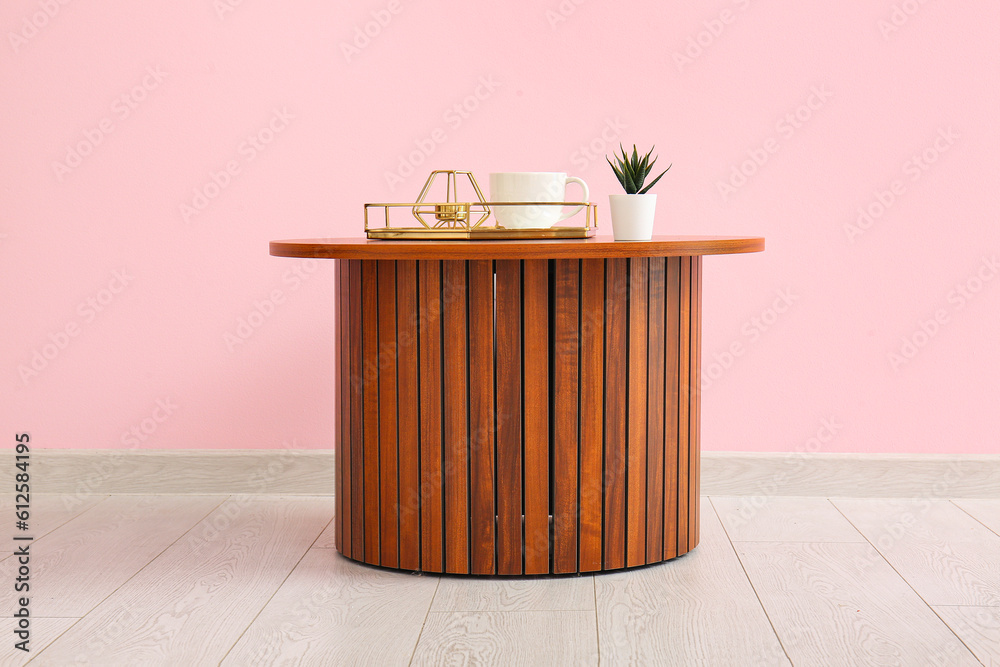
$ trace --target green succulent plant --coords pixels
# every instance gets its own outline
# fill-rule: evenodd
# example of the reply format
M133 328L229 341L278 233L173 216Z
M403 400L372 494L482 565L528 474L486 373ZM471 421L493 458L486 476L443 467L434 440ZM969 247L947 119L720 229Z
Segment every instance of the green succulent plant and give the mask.
M625 150L620 143L621 157L614 153L616 164L606 157L616 176L627 194L646 194L651 187L669 170L672 164L644 188L644 182L658 158L653 156L652 162L649 161L653 148L644 156L639 155L634 144L631 157Z

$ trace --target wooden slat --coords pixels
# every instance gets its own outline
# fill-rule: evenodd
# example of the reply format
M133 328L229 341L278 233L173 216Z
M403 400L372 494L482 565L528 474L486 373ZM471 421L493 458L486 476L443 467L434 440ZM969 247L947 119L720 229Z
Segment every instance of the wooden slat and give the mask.
M343 504L344 488L343 465L343 446L345 441L349 442L349 437L345 440L342 433L345 423L345 412L343 408L343 380L347 375L344 368L346 357L343 353L343 342L346 338L345 333L346 324L343 311L344 305L342 294L343 279L341 274L345 271L348 260L336 260L334 270L334 290L336 306L336 322L334 336L334 379L336 394L334 413L336 417L335 422L334 464L335 492L334 505L335 509L334 524L334 540L337 549L344 553L343 526Z
M362 561L364 554L364 511L363 423L362 324L361 316L362 304L362 260L349 260L350 285L349 290L350 302L349 306L351 370L350 380L351 390L351 492L352 539L351 557Z
M397 278L398 386L398 450L399 472L399 563L401 568L414 570L420 568L420 484L419 473L420 467L419 382L417 360L417 266L415 260L401 260L396 263Z
M663 547L662 556L666 560L677 556L677 542L676 537L677 521L678 447L679 355L680 336L679 332L680 310L680 257L671 257L666 259L664 362L665 392L664 434L664 503Z
M524 557L526 574L549 573L549 508L548 487L549 470L548 315L548 262L544 260L524 260L523 265L523 291L524 443Z
M665 258L649 258L647 380L647 445L646 516L646 563L660 562L663 552L664 484L664 317Z
M351 354L350 271L351 260L340 260L340 275L339 310L341 317L340 337L341 341L341 373L339 389L342 446L340 487L337 494L341 501L336 508L338 516L342 517L342 529L339 533L342 538L339 547L342 553L349 557L352 553L353 541L352 526L352 415Z
M521 390L521 262L516 260L497 260L496 265L496 414L497 502L497 573L509 575L522 573L522 521Z
M443 385L444 417L445 483L446 571L453 573L469 573L468 494L468 466L467 309L466 261L446 260L443 264L443 318L444 378Z
M379 440L380 462L379 472L380 482L380 529L381 565L388 567L398 567L398 480L397 417L396 312L396 271L395 262L391 260L378 260L379 293L378 298L379 323L378 332L379 347L377 357L379 380Z
M692 356L690 384L691 388L691 413L689 459L690 463L689 492L690 521L689 526L689 549L695 548L699 541L700 513L701 502L699 502L700 484L700 433L701 405L701 294L702 256L694 256L692 260L692 338L691 342Z
M616 569L625 567L626 485L626 442L627 436L626 391L628 355L626 334L628 325L628 284L627 259L606 260L605 367L605 380L607 387L615 389L604 392L604 430L605 434L604 471L605 488L604 511L604 569Z
M364 518L364 562L380 564L380 502L379 469L378 360L378 288L377 261L365 260L362 267L362 395L364 454L364 496L363 500Z
M420 397L421 515L421 570L439 572L443 571L443 521L444 517L442 427L441 286L441 261L419 260L419 302Z
M578 565L578 524L579 388L579 316L580 262L576 260L555 260L555 301L553 377L554 405L553 495L554 501L553 515L554 535L553 541L554 563L553 571L557 573L576 572Z
M584 259L581 264L580 396L580 453L580 571L596 571L602 568L602 533L603 473L604 321L605 263L603 259Z
M629 342L628 395L628 432L627 565L631 567L644 564L646 556L646 476L647 376L648 258L631 258L629 262Z
M690 507L689 500L689 464L690 386L690 357L691 261L691 257L681 257L679 279L680 299L679 339L679 395L677 404L678 408L678 505L677 554L683 554L689 550L688 532Z
M468 262L469 282L469 350L470 378L469 393L470 453L470 518L471 572L475 574L495 574L495 527L494 402L494 278L492 260L472 260Z

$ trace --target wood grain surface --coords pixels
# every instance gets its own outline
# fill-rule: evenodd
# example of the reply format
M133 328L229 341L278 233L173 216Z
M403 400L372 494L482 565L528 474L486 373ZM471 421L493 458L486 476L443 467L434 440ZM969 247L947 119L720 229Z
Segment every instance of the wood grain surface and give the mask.
M226 666L303 664L308 665L402 665L408 664L438 582L433 577L412 577L359 565L327 551L312 549L299 562L222 662Z
M854 543L822 543L742 542L736 544L737 553L792 663L854 666L874 664L974 666L979 664L949 629L902 578L881 558L869 560L866 545Z
M598 665L598 651L592 611L523 611L519 612L472 612L430 613L413 656L413 665L542 665L551 666Z
M604 435L603 430L604 370L605 266L604 259L586 259L581 262L580 304L581 314L580 339L580 412L579 569L583 572L601 570L603 560L603 516L604 482L603 457Z
M362 296L361 313L362 334L361 345L362 355L361 378L362 394L359 399L362 411L363 461L364 471L362 504L364 515L363 533L364 541L363 559L366 563L380 564L381 510L379 424L379 375L378 324L379 320L378 295L378 262L365 260L362 264L361 292Z
M397 343L399 350L397 357L398 478L399 498L399 565L405 569L420 569L420 435L420 377L418 372L417 335L418 310L417 305L417 268L415 260L396 261L397 293Z
M421 512L421 569L438 573L444 570L444 531L443 526L444 514L443 423L441 285L441 261L418 261L419 281L419 316L418 325L420 368L420 418L421 458L420 504Z
M75 565L71 571L79 578L89 571L104 577L112 575L128 581L117 583L87 607L87 615L37 655L34 662L44 665L72 665L84 654L91 665L187 665L218 664L279 587L330 519L329 500L318 498L249 499L231 498L192 526L181 540L148 526L143 532L125 531L132 542L141 535L166 542L169 546L158 546L156 558L147 556L140 572L129 573L116 565L131 551L137 559L140 553L135 547L110 549L112 545L99 539L91 542L105 558L103 565ZM134 513L148 523L154 516L182 525L180 513L135 507ZM60 598L73 591L98 591L78 581L61 587ZM176 507L181 499L163 497L150 500L155 504L170 503ZM94 515L93 530L107 529ZM189 502L206 503L219 501L192 498ZM116 554L113 562L106 560L109 553ZM318 551L330 558L330 550Z
M352 536L351 557L363 561L365 544L364 539L365 501L364 478L364 413L363 408L364 392L362 334L363 328L361 316L362 304L362 261L352 260L349 267L351 287L349 309L350 351L351 423L351 452L350 456L351 474L351 496Z
M1000 537L948 500L916 499L834 499L833 503L872 545L869 549L869 560L875 560L874 549L912 585L915 591L930 605L1000 606Z
M524 399L524 557L526 574L540 574L550 572L549 529L549 354L547 341L549 336L548 262L541 260L525 260L523 264L523 305L524 331L523 335Z
M502 574L519 574L523 573L522 552L522 416L521 395L522 391L521 316L521 262L514 260L497 260L496 265L496 447L497 473L496 481L497 499L497 573Z
M444 374L443 385L444 417L445 528L446 534L445 558L447 571L466 574L469 570L469 525L468 468L469 464L468 401L468 346L467 323L468 314L466 262L453 260L443 261L442 291L443 295L443 362Z
M46 534L36 538L30 545L29 573L30 613L40 617L82 617L143 568L154 558L226 499L218 496L185 496L174 499L168 496L113 496L105 499ZM11 616L15 607L14 582L18 575L19 559L9 557L0 562L0 574L10 585L11 594L0 597L0 615Z
M604 569L616 569L625 567L626 500L627 490L627 404L626 397L628 358L627 332L628 326L628 259L607 259L606 264L605 370L605 381L608 388L604 397L604 448L605 472L604 513Z
M469 324L469 422L470 514L471 574L494 574L496 566L495 541L495 479L494 358L494 282L493 263L489 260L468 261L469 290L468 294Z
M744 236L655 236L649 241L615 241L608 237L595 237L584 239L551 239L468 241L463 240L427 241L368 240L364 238L341 238L280 240L270 241L270 255L292 257L368 259L459 259L532 259L689 256L696 255L759 252L764 250L764 238Z
M579 260L555 260L555 288L553 347L553 469L553 572L558 573L576 572L578 565L578 532L579 398L579 345L580 285Z
M629 297L627 411L628 436L627 441L627 508L626 563L630 567L646 563L647 443L647 415L648 310L649 284L648 272L649 260L645 258L630 258L629 263Z
M378 268L378 343L376 355L368 358L373 361L378 373L378 450L380 550L379 564L386 567L398 567L399 507L398 480L397 418L397 351L396 274L394 261L382 260L377 262Z
M617 573L595 575L598 627L603 664L660 665L790 665L748 580L717 518L710 510L704 516L703 545L696 551L671 563Z

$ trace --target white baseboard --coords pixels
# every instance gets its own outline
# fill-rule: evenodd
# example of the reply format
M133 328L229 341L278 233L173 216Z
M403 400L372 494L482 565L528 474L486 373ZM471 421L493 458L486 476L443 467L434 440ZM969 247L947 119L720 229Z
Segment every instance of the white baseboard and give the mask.
M973 498L1000 498L1000 456L992 455L777 453L749 453L705 452L702 459L701 494L706 495L757 495L847 497Z
M86 495L97 494L244 494L330 495L334 493L334 456L331 450L36 450L31 453L31 489L37 493ZM0 479L5 488L14 489L4 478L11 476L13 464L0 467Z
M35 450L31 454L31 490L36 493L87 495L98 494L245 494L332 495L334 491L334 454L329 450ZM1000 498L1000 455L947 455L787 453L741 453L705 452L702 459L701 494L706 495L742 495L886 497ZM9 465L0 466L0 485L13 490L13 459Z

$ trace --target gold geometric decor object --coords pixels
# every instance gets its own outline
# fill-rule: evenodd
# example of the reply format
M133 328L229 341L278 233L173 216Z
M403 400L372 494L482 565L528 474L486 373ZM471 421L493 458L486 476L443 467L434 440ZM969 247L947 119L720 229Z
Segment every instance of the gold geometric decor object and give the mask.
M487 202L471 171L447 170L436 170L431 172L415 203L365 203L364 224L367 239L463 240L583 238L595 236L597 226L597 205L590 202L501 202L503 207L516 207L529 206L586 207L584 226L555 225L545 228L505 228L494 219L487 223L497 202ZM403 226L392 222L391 209L409 208L420 226ZM444 174L444 199L436 201L428 198L435 193L431 189L438 176ZM369 209L384 209L384 226L374 226L369 217Z

